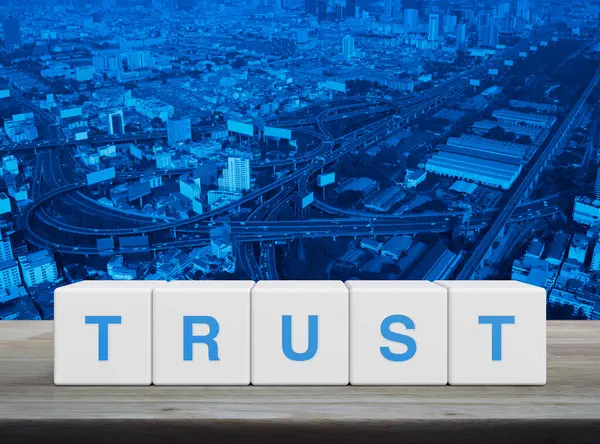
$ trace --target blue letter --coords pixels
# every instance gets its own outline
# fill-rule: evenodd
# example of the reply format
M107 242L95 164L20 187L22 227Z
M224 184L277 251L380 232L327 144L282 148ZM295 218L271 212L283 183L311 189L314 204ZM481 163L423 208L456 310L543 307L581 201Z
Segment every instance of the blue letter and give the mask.
M515 324L515 316L479 316L479 324L492 324L492 361L502 361L502 324Z
M318 347L318 315L309 315L308 347L306 351L302 353L297 353L292 349L291 315L282 315L282 344L283 352L288 359L295 361L306 361L312 359L316 354Z
M121 316L85 316L85 324L98 324L98 361L108 361L108 324L121 324Z
M184 361L189 361L193 360L193 344L198 343L203 343L207 345L208 351L209 361L218 361L218 346L215 339L219 332L219 325L216 319L210 316L183 316L183 349ZM193 336L193 324L205 324L209 326L209 333L205 336Z
M400 354L392 353L389 347L385 346L380 347L380 352L385 359L396 362L402 362L410 360L416 353L417 347L415 340L411 337L398 333L392 332L390 328L393 323L400 323L404 325L406 329L415 329L415 323L407 316L395 314L397 315L391 315L384 319L380 328L382 336L389 341L398 342L406 345L407 351Z

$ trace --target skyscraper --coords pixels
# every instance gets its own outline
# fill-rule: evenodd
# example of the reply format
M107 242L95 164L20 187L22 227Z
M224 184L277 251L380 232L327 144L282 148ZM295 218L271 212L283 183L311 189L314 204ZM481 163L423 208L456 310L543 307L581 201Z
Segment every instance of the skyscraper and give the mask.
M459 50L465 50L467 45L467 26L465 23L461 23L456 26L456 48Z
M494 47L498 45L499 44L500 28L500 24L498 21L494 21L490 24L489 29L489 34L488 39L486 43L489 46Z
M429 25L428 40L431 42L437 41L439 36L440 20L439 14L430 14L429 17Z
M517 6L516 13L517 17L521 17L527 21L527 23L530 19L530 4L529 0L517 0Z
M317 15L317 0L305 0L305 13L315 16Z
M195 5L196 4L196 0L177 0L177 5L178 9L184 10L188 10L192 9Z
M327 16L327 0L317 0L317 17L319 22L324 21L326 20Z
M355 17L356 15L356 0L346 0L346 5L345 12L347 17Z
M347 58L351 58L354 54L355 52L354 43L354 39L351 35L347 35L343 38L342 43L342 55Z
M389 17L393 16L392 15L393 7L393 0L385 0L384 5L384 16Z
M453 33L456 27L457 23L457 17L454 15L445 14L443 18L443 25L444 33Z
M498 17L504 17L505 15L510 13L510 2L502 2L498 5L497 12Z
M11 242L9 237L7 237L3 236L2 232L0 230L0 261L3 261L9 259L13 259L13 254Z
M8 52L12 52L20 48L22 44L21 37L21 33L19 20L14 17L9 17L4 20L3 25L4 38L5 44L5 48Z
M595 188L594 192L595 192L596 199L600 199L600 166L597 171L597 174L595 182Z
M481 11L477 18L477 41L478 45L487 45L489 41L491 20L491 14L487 11Z
M402 0L393 0L392 13L393 17L396 18L401 18L403 15L403 7Z
M410 31L414 31L418 26L419 21L419 17L418 10L414 9L408 9L408 8L404 10L404 24L406 29Z
M238 192L248 190L250 189L250 160L234 157L228 157L228 167L223 170L223 175L218 181L219 189L234 192Z

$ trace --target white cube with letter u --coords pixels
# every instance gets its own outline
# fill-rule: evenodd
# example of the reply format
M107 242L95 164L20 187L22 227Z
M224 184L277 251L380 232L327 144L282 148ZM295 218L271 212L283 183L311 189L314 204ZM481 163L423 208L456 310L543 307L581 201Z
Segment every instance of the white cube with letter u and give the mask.
M349 381L349 307L348 288L340 281L259 281L253 289L251 298L252 324L251 380L253 385L347 385Z

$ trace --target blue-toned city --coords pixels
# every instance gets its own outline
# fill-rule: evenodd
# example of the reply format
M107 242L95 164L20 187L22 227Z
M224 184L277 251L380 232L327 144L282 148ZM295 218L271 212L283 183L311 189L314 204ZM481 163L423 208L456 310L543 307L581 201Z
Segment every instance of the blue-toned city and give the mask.
M515 279L547 289L547 319L600 319L600 85L600 3L584 1L521 0L0 0L2 27L0 69L0 319L53 319L54 288L81 280L320 279L434 280L439 279Z

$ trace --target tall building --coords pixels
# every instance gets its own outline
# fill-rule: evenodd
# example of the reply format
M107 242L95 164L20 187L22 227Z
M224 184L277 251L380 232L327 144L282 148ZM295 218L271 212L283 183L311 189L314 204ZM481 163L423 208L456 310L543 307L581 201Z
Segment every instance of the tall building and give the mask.
M13 253L11 244L10 239L9 237L5 237L3 236L1 230L0 232L0 261L4 261L8 259L13 259Z
M591 271L600 271L600 242L597 238L596 243L596 244L593 250L592 258L590 266Z
M384 5L384 16L388 17L392 17L393 9L393 0L385 0Z
M510 13L510 2L502 2L498 5L497 12L497 16L501 18Z
M30 253L19 257L19 260L24 281L26 286L29 287L35 286L47 282L51 283L58 280L58 273L56 264L52 255L48 250L41 250L39 251Z
M18 19L14 17L7 17L3 22L4 40L5 44L5 48L8 52L12 52L22 47L20 23Z
M418 26L419 22L419 15L418 10L414 9L404 9L404 24L406 29L412 31L416 30Z
M476 24L477 34L477 41L478 45L487 45L489 40L491 20L491 14L487 11L481 11L478 16Z
M317 0L317 17L319 22L324 21L326 20L327 16L327 0Z
M108 133L111 135L121 135L125 133L125 126L123 114L123 110L115 110L107 113L107 121Z
M595 187L594 191L595 193L596 199L600 199L600 166L597 171L597 174L595 182Z
M168 120L167 125L168 142L170 146L174 146L178 143L187 141L192 139L191 122L189 118L185 117L180 119L174 120Z
M200 178L194 178L187 176L180 178L179 182L180 192L182 195L193 201L199 199L201 194L201 182Z
M461 23L456 26L456 48L460 50L465 50L467 46L467 26L465 23Z
M347 17L355 17L356 15L356 0L346 0L346 4L345 11Z
M496 21L494 21L489 27L489 35L486 43L488 46L495 47L499 44L500 29L500 25L501 24Z
M524 19L528 22L530 19L530 4L529 0L517 0L516 15Z
M168 152L161 152L163 153L158 153L155 158L156 164L156 168L159 169L167 169L171 168L172 164L171 159L171 154Z
M189 10L193 8L197 2L197 0L177 0L177 8L181 10Z
M17 286L21 285L22 282L18 267L18 266L15 260L11 258L11 259L0 260L0 289L6 289Z
M4 127L6 135L13 143L17 143L35 140L38 136L38 133L33 116L29 117L23 117L13 116L13 119L6 119L4 123Z
M347 35L343 38L342 43L342 55L347 58L351 58L354 54L355 52L354 43L354 39L351 35Z
M228 157L228 167L223 170L222 178L219 178L218 183L219 189L234 192L238 192L248 190L250 189L250 178L251 174L250 167L250 160L234 157Z
M438 40L439 36L440 20L439 14L430 14L429 17L429 24L428 39L430 42L434 42Z
M446 14L443 18L443 27L444 33L450 33L454 32L455 29L457 24L457 16L453 15L451 15Z
M403 7L402 0L393 0L392 13L393 17L396 18L402 18L403 16Z
M11 213L12 209L11 202L10 198L7 196L5 192L1 192L0 195L0 215L4 214Z
M317 0L305 0L305 13L315 16L317 15Z

